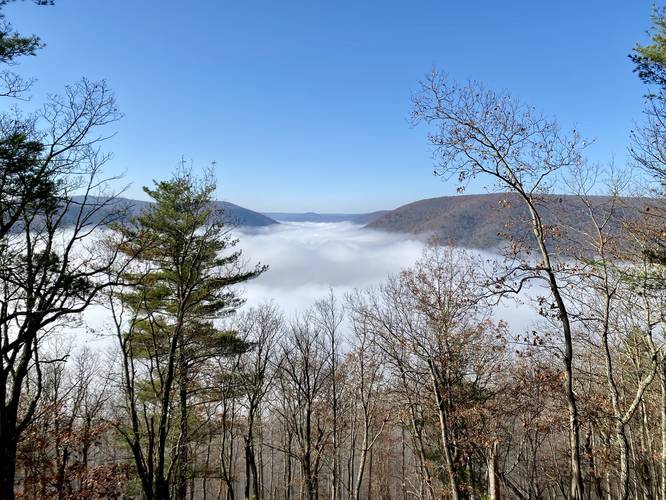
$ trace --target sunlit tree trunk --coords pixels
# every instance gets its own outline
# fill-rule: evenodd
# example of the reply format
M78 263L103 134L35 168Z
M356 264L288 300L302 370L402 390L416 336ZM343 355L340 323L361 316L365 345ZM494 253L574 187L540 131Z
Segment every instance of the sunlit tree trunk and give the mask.
M488 492L489 500L501 500L499 475L498 468L498 458L497 454L498 450L498 445L497 441L493 441L488 450L488 462L487 466L488 472Z

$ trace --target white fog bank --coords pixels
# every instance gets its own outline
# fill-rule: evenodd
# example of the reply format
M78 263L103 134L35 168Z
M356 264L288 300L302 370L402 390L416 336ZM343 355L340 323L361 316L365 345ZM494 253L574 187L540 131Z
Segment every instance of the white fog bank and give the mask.
M268 272L244 286L244 294L250 307L266 301L274 301L290 316L309 307L313 302L326 296L331 289L340 300L348 291L381 284L388 276L410 266L421 257L426 242L411 235L370 230L348 222L335 223L288 223L257 229L238 230L237 234L244 257L251 264L259 262L270 265ZM496 318L506 320L514 331L522 331L533 326L536 316L530 306L507 301L497 307ZM493 254L484 254L485 258L494 259Z
M413 264L420 256L424 246L424 242L408 235L379 232L346 222L338 223L287 223L251 231L240 231L238 235L245 259L250 263L259 262L270 265L268 271L245 287L245 295L250 305L273 299L288 314L304 309L323 296L331 289L340 297L355 288L363 288L381 283L388 275Z

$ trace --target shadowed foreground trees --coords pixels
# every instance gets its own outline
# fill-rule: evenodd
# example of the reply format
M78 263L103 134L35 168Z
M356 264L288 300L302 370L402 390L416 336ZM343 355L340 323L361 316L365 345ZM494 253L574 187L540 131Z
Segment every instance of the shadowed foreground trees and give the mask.
M101 170L110 157L100 151L106 126L119 118L113 95L105 83L83 80L68 87L62 95L53 95L35 112L26 115L15 109L0 113L0 456L0 498L14 498L14 492L18 441L38 416L39 401L44 391L44 367L55 361L43 353L43 346L51 332L65 328L78 320L80 315L110 283L105 278L115 259L115 249L99 246L97 230L111 222L120 214L114 206L114 194ZM25 36L16 32L0 10L0 63L5 68L25 56L33 55L43 45L36 35ZM0 97L25 98L31 82L6 69L0 70ZM51 3L37 0L38 6ZM1 1L1 9L10 1Z
M109 157L99 152L99 142L104 139L101 129L119 117L112 95L106 85L85 80L68 88L64 96L53 96L36 117L21 117L11 113L0 116L0 251L0 438L1 453L5 458L0 465L0 494L9 499L13 491L16 442L34 416L35 406L41 394L41 367L48 359L39 358L40 346L48 332L76 319L110 283L105 278L117 255L114 248L105 249L94 241L98 238L96 230L113 221L119 214L102 169Z

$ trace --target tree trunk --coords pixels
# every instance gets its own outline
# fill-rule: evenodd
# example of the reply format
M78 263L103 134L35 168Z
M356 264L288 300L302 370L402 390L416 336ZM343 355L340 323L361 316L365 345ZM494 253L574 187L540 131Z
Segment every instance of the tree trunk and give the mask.
M0 422L0 490L0 497L4 500L13 500L15 497L14 488L16 469L16 457L17 441L13 439L11 430L14 427L3 418Z
M630 485L628 458L628 454L629 450L627 438L623 424L618 422L616 429L616 438L619 446L620 454L620 493L622 500L629 500L629 483Z
M233 407L231 417L232 421L228 424L229 414L228 402L225 401L222 417L223 423L220 457L221 470L224 483L226 486L226 499L233 500L235 497L234 490L234 486L232 478L233 471L231 470L233 467L233 435L231 435L231 429L233 428L234 422ZM229 436L229 445L227 446L227 439ZM227 467L227 459L229 463ZM228 457L227 454L227 449L228 447Z
M287 452L285 455L285 500L291 500L292 494L292 467L291 463L292 449L292 437L291 433L288 433L287 438Z
M435 396L437 406L440 425L440 433L442 450L444 455L447 474L449 479L449 484L451 492L451 500L459 500L459 494L457 480L454 468L450 445L448 419L444 401L440 389L438 371L433 362L429 359L430 370L432 379L433 389Z
M244 497L246 500L251 498L250 495L252 479L252 467L251 469L252 453L251 446L250 442L252 438L252 424L249 422L248 433L245 439L245 474L244 493Z
M404 425L401 425L401 486L402 500L407 500L406 481L406 447L405 432Z
M661 387L661 444L660 473L661 477L660 479L661 499L666 500L666 365L662 359L662 365L660 373Z
M338 500L339 466L338 419L338 408L336 375L336 349L335 336L332 335L331 351L332 361L332 456L332 479L331 500Z
M248 424L248 433L245 439L245 470L246 476L245 480L244 493L246 499L255 498L260 498L258 471L254 443L254 436L253 432L254 424L254 419L250 418Z
M361 489L364 473L368 452L368 429L366 424L363 437L361 454L360 456L355 486L354 490L355 492L354 496L355 500L360 500L361 496Z
M155 500L170 500L170 491L169 482L168 478L162 477L158 477L156 483L156 491Z
M501 500L499 476L498 471L498 459L497 454L498 444L495 440L489 448L488 467L488 492L489 500Z
M557 303L564 336L564 352L565 380L564 384L569 416L569 437L571 478L570 487L570 499L575 500L583 500L584 488L582 474L580 448L580 423L576 398L573 386L574 382L573 361L573 339L567 311L558 287L554 273L549 270L548 274L550 278L552 292Z
M189 456L189 433L188 410L188 372L187 361L181 346L178 363L179 363L179 398L180 420L180 433L179 452L177 458L178 462L175 489L177 499L187 499Z
M367 487L368 495L367 499L371 499L373 498L372 494L373 476L373 452L371 449L369 453L368 472L368 489Z
M570 465L571 476L570 481L570 500L582 500L584 493L582 474L580 450L580 424L575 393L573 387L574 382L573 363L573 342L571 325L568 311L560 290L559 283L552 265L550 255L546 243L546 238L542 221L531 196L519 190L526 203L531 216L533 233L536 239L543 261L543 269L547 277L548 283L559 314L559 321L562 326L562 331L564 339L564 356L565 378L564 386L569 415L569 431Z

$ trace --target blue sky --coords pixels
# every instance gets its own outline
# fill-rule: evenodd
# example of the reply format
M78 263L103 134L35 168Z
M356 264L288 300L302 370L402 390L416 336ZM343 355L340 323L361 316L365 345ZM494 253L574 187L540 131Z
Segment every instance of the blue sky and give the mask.
M434 65L458 79L476 79L497 90L505 90L556 116L565 127L574 125L595 142L589 153L594 161L625 163L628 132L640 115L642 88L627 57L632 45L645 38L651 7L650 1L463 1L388 0L220 1L56 0L55 7L36 7L28 2L12 4L5 11L19 31L38 33L48 45L38 56L21 62L20 73L37 78L33 102L82 76L107 79L125 116L114 128L118 132L106 147L115 154L112 170L125 171L131 197L142 197L141 186L169 175L183 155L201 167L215 160L221 198L259 211L360 212L393 207L422 198L453 194L455 186L432 176L432 160L423 129L409 126L410 94L419 79Z

